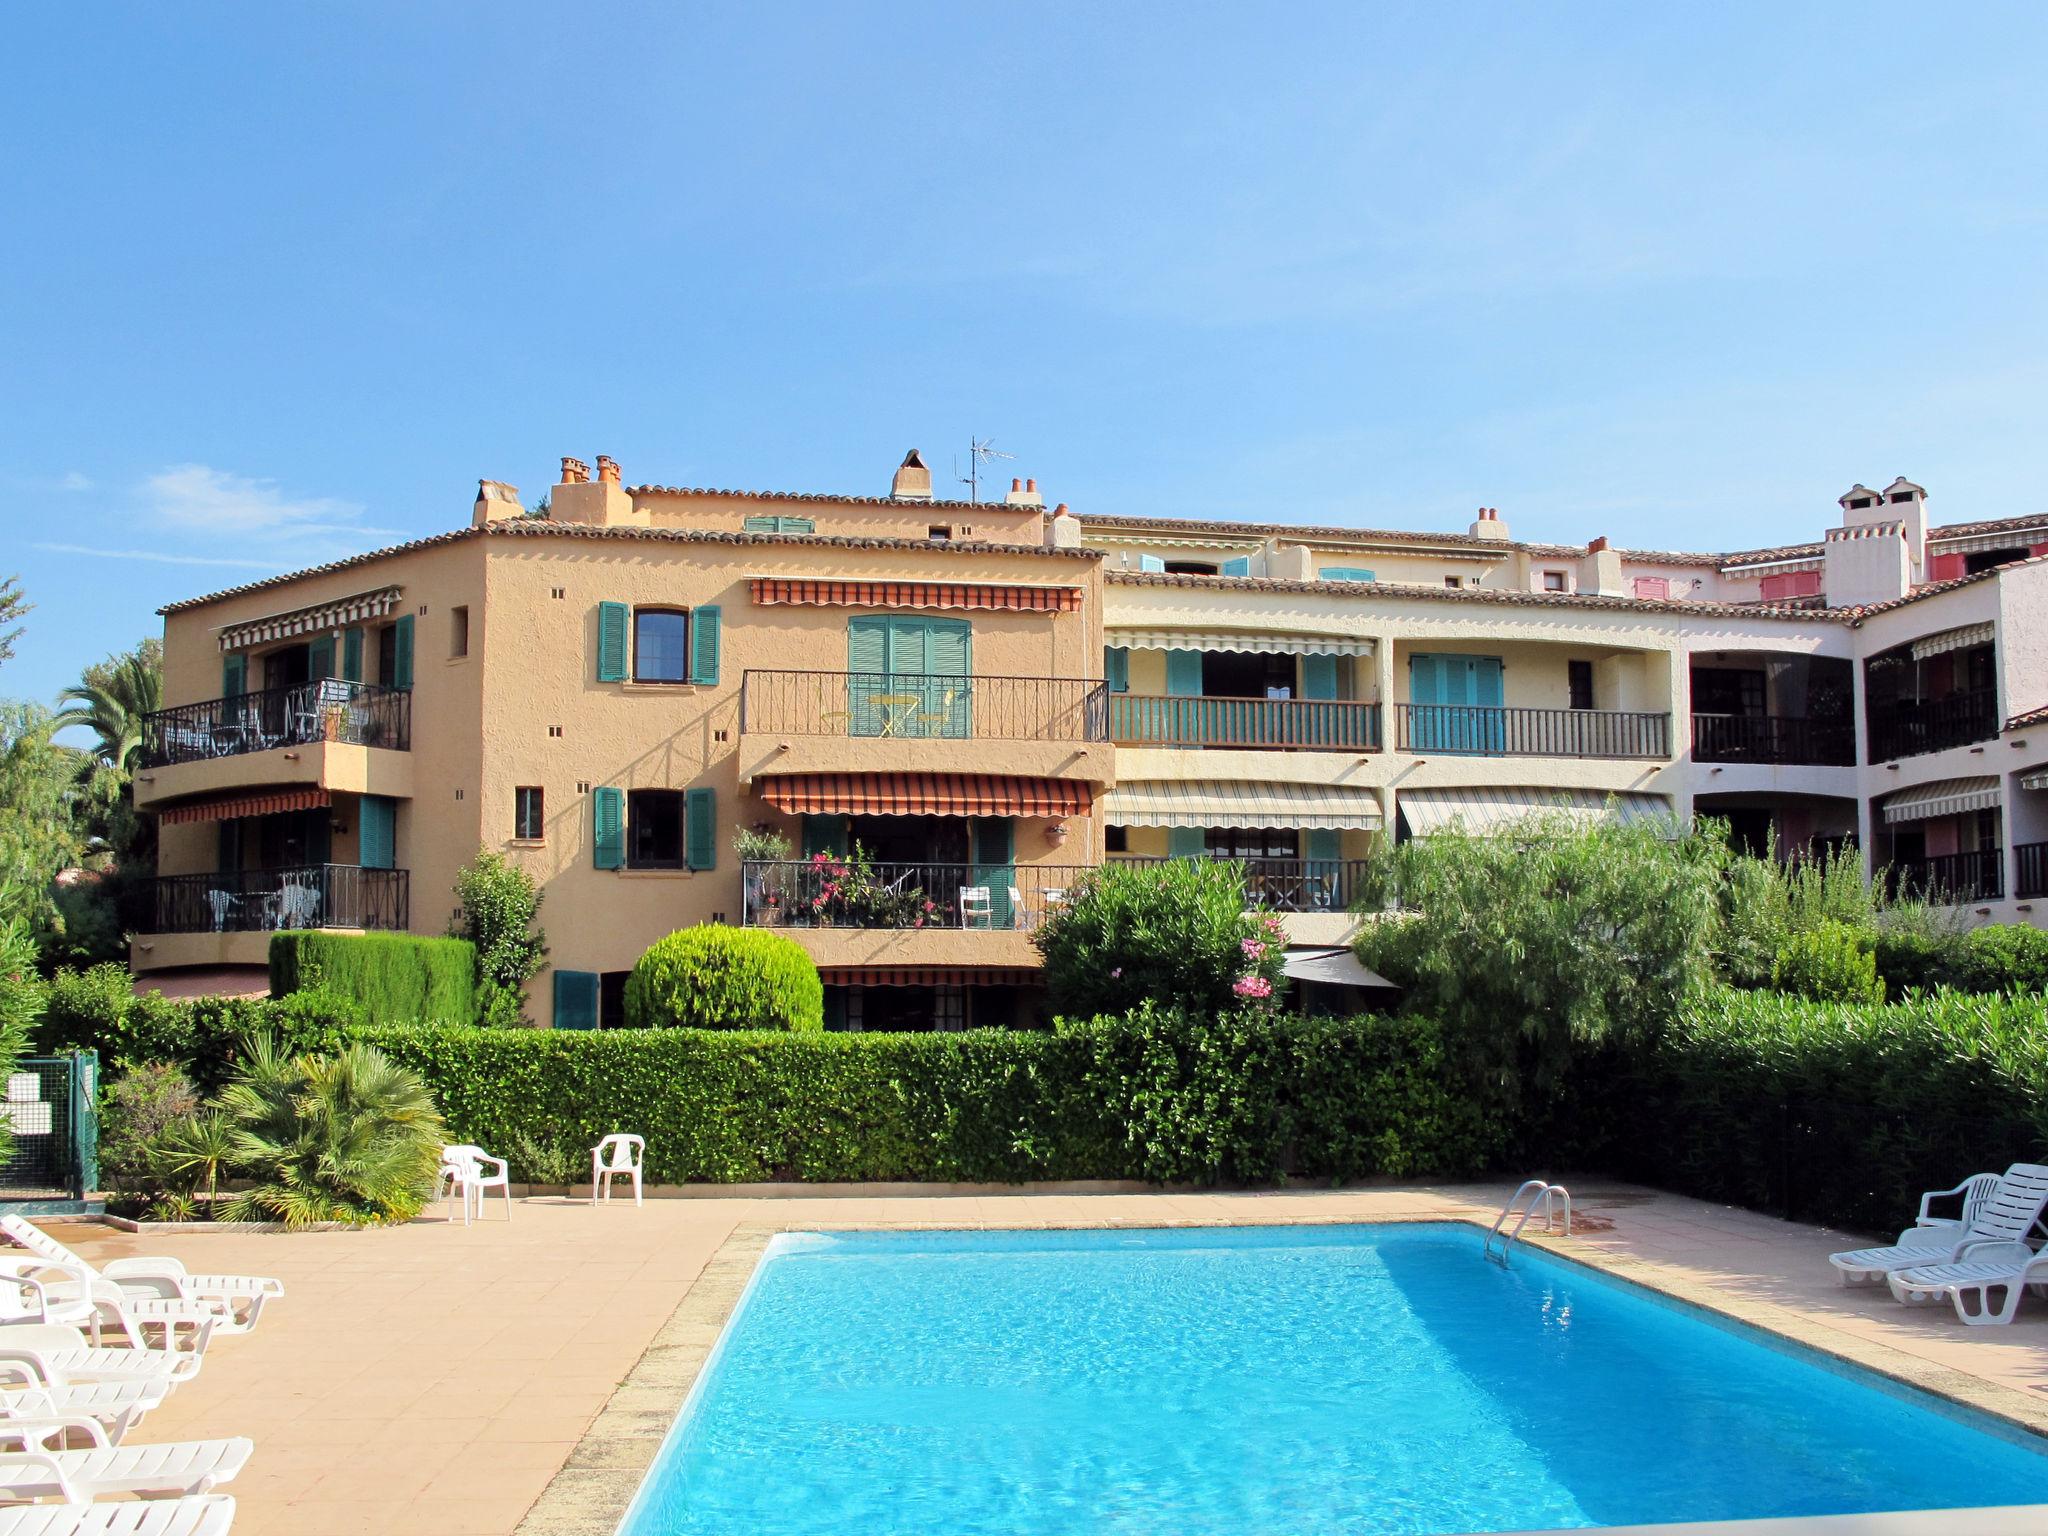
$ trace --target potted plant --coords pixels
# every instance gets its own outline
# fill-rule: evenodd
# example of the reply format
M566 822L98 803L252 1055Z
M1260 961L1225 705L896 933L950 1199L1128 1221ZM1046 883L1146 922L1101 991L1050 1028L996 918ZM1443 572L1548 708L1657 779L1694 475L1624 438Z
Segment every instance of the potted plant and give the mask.
M756 925L778 924L782 920L787 871L783 867L791 856L791 845L786 835L757 823L753 828L735 827L732 842L733 852L742 865L746 921Z

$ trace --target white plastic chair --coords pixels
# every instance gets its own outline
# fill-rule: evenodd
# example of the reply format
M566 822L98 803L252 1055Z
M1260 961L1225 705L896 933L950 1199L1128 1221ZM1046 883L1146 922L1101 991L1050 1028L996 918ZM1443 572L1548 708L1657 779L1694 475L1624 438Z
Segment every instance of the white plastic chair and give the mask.
M227 1536L234 1519L236 1500L226 1495L209 1494L192 1497L135 1502L68 1503L16 1506L0 1514L0 1536Z
M211 910L213 931L217 933L224 931L227 919L237 898L226 889L209 889L206 894L207 900Z
M205 1494L238 1475L255 1449L248 1438L174 1442L114 1447L96 1420L86 1418L0 1422L0 1488L0 1498L11 1500L59 1499L76 1504L124 1494L154 1499ZM74 1432L89 1440L84 1448L66 1449L63 1442Z
M266 1301L284 1296L283 1282L269 1277L189 1273L181 1261L169 1256L136 1257L112 1260L96 1268L26 1218L10 1215L0 1218L0 1233L38 1257L83 1271L97 1280L111 1283L132 1297L201 1302L218 1314L217 1331L226 1334L241 1334L253 1327Z
M614 1133L606 1136L592 1152L593 1203L610 1200L613 1180L620 1176L630 1177L636 1207L643 1203L643 1183L644 1139L636 1134Z
M2048 1290L2048 1256L2038 1255L2024 1242L1971 1244L1960 1261L1891 1273L1888 1286L1896 1300L1908 1304L1949 1300L1963 1323L1971 1325L2010 1324L2017 1311L2022 1293L2028 1289Z
M1967 1226L1907 1228L1894 1245L1831 1254L1829 1260L1844 1286L1886 1283L1891 1273L1963 1262L1971 1250L1987 1244L2028 1244L2048 1205L2048 1165L2015 1164L1999 1177L1997 1188L1985 1199Z
M474 1207L474 1219L482 1219L486 1191L491 1188L500 1188L504 1193L508 1221L511 1216L512 1204L509 1187L509 1169L507 1160L494 1157L475 1145L462 1144L443 1147L440 1173L444 1204L459 1188L463 1198L463 1225L469 1225Z
M962 928L971 927L974 919L978 918L992 925L993 915L992 888L988 886L959 887L959 905Z

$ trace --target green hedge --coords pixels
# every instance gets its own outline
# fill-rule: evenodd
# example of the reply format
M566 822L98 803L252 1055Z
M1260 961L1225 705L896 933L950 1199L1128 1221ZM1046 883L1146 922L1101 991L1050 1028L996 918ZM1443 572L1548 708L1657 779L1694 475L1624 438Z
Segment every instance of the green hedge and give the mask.
M516 1157L527 1147L576 1158L611 1130L643 1134L653 1181L1004 1181L1111 1177L1202 1183L1470 1173L1488 1158L1490 1133L1477 1109L1446 1085L1435 1027L1414 1019L1229 1018L1209 1024L1152 1013L1037 1031L913 1035L671 1030L585 1033L367 1027L353 1032L426 1078L455 1134Z
M1876 964L1891 999L1897 1000L1914 991L1931 992L1941 988L1973 993L2040 993L2048 990L2048 932L2023 924L1991 924L1960 932L1911 926L1879 931L1875 938Z
M347 934L316 931L275 933L269 947L270 991L274 999L312 988L356 1002L375 1020L470 1024L476 1020L474 947L467 940L394 933Z

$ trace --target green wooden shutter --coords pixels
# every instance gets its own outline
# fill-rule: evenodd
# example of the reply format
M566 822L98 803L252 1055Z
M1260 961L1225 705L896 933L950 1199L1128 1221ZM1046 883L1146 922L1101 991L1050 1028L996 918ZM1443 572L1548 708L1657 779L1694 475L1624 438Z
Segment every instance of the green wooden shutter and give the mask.
M992 926L1000 929L1014 927L1017 915L1009 891L1016 878L1014 859L1014 826L1009 817L983 817L970 820L971 849L974 861L967 884L989 887ZM957 891L946 894L957 897Z
M1129 689L1129 652L1126 647L1104 647L1104 674L1109 690L1114 693L1127 693Z
M395 868L395 800L384 796L364 795L359 802L358 817L359 848L357 861L363 868L390 869Z
M970 735L972 718L971 675L972 626L970 621L933 618L915 621L923 630L923 676L934 680L913 686L925 696L914 733L922 735L964 739Z
M324 635L310 643L308 648L309 662L308 672L310 680L317 681L332 677L335 671L335 643L332 635Z
M1139 558L1139 568L1141 572L1165 572L1164 558L1151 555L1141 554Z
M1323 829L1308 829L1303 832L1302 841L1305 858L1316 861L1337 861L1341 856L1341 833L1335 830Z
M554 974L554 1025L556 1029L591 1030L597 1028L600 980L597 973L557 970Z
M698 685L716 685L720 682L721 609L717 606L701 606L691 611L690 626L689 681Z
M708 786L688 789L685 796L685 868L696 871L713 870L716 862L716 791Z
M593 853L595 867L602 869L618 869L624 864L624 793L619 787L601 786L592 791Z
M827 1031L844 1031L846 1027L847 1003L847 987L828 984L824 989L823 1027Z
M1204 855L1206 848L1206 829L1195 827L1172 827L1168 829L1168 855L1174 858L1198 858Z
M1167 694L1175 696L1199 696L1202 692L1202 655L1201 651L1176 649L1166 652Z
M801 816L801 855L806 859L820 852L842 858L848 851L849 831L847 818L843 814L806 813Z
M815 532L815 520L808 517L784 516L749 516L743 520L743 531L757 533L792 533L809 534Z
M848 653L847 704L850 735L871 737L881 733L885 710L873 700L891 692L888 675L891 644L890 623L886 617L860 616L848 620Z
M627 677L629 607L623 603L606 601L598 604L598 641L596 663L596 677L597 681L622 682Z
M1225 576L1238 576L1247 577L1251 575L1251 557L1237 557L1224 561L1220 567L1219 574Z
M342 678L353 683L359 683L363 680L364 632L359 626L345 630L343 637L342 660Z
M1319 580L1330 581L1373 582L1377 579L1375 573L1372 569L1351 567L1323 567L1318 574Z
M394 643L394 674L391 685L408 690L414 686L414 616L405 614L396 621Z
M1302 697L1309 700L1333 700L1337 698L1337 656L1324 654L1304 655L1301 662Z
M223 656L222 689L223 697L237 697L247 692L246 684L247 658L241 653L230 653Z

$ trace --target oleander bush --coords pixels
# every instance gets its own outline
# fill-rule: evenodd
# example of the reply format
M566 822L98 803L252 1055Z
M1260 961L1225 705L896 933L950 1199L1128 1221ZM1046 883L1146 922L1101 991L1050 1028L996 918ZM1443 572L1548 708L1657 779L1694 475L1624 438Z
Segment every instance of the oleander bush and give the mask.
M477 1021L475 985L476 953L470 942L455 938L431 938L399 933L351 934L309 930L276 933L269 944L270 992L278 1000L308 989L357 1004L371 1019L466 1024Z
M816 965L796 941L773 931L708 924L674 932L657 941L642 955L627 979L624 997L625 1017L630 1027L815 1031L823 1029L823 987Z
M1887 992L1878 972L1871 934L1843 923L1829 921L1788 936L1780 945L1772 966L1771 985L1775 991L1817 1001L1882 1004Z

